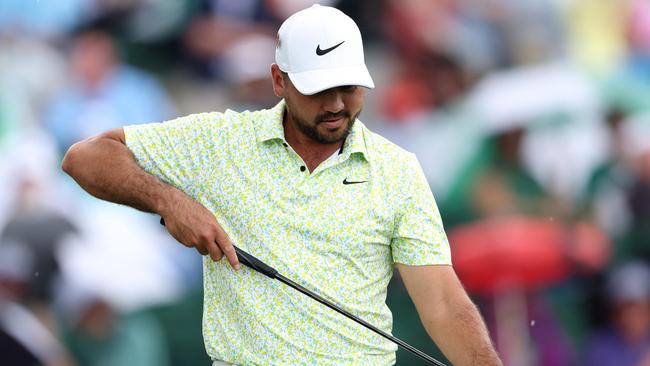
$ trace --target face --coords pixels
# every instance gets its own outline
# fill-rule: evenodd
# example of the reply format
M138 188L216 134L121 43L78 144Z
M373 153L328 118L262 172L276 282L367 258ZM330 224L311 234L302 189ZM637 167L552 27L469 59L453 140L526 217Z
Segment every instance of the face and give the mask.
M75 42L71 57L71 66L75 74L89 87L94 87L101 83L112 70L117 62L117 51L112 39L106 34L96 31L91 31L80 36Z
M363 107L365 89L357 86L345 86L328 89L322 92L309 96L300 94L288 77L283 77L274 64L274 89L277 95L285 99L287 111L286 122L292 125L299 133L315 142L323 144L332 144L339 143L346 138Z

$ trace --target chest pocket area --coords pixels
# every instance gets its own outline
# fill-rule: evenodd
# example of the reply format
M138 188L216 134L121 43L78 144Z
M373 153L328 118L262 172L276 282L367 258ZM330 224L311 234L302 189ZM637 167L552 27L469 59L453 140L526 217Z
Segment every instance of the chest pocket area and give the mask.
M373 178L368 169L354 169L353 173L339 173L327 180L332 182L323 190L319 205L312 211L318 216L318 221L327 226L324 231L328 237L329 241L335 241L342 240L353 246L373 244L380 245L389 245L393 227L390 208L385 201L381 187L381 182Z

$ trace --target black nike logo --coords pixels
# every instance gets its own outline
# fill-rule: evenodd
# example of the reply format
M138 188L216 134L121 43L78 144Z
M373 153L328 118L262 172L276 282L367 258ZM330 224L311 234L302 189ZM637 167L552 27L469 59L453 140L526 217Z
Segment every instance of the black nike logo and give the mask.
M343 181L343 184L345 185L356 184L365 183L368 181L348 181L346 177Z
M338 47L346 41L343 41L329 48L323 49L320 48L320 45L317 46L316 53L318 56L322 56L332 51Z

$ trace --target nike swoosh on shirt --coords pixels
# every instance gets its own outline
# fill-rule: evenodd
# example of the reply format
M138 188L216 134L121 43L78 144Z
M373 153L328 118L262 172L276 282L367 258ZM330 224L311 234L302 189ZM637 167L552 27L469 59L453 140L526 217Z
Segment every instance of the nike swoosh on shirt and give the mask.
M343 181L343 184L345 185L356 184L365 183L368 181L348 181L346 177Z
M344 43L346 41L343 41L331 47L325 49L321 49L319 44L317 47L316 52L316 53L318 56L322 56L332 51Z

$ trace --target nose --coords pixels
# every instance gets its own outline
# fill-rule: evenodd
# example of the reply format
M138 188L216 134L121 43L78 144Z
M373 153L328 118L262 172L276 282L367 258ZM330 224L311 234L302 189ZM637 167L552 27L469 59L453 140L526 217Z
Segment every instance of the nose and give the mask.
M345 105L343 99L343 95L341 91L336 88L332 88L325 93L324 98L324 102L323 107L325 111L331 113L335 114L340 112L344 109Z

